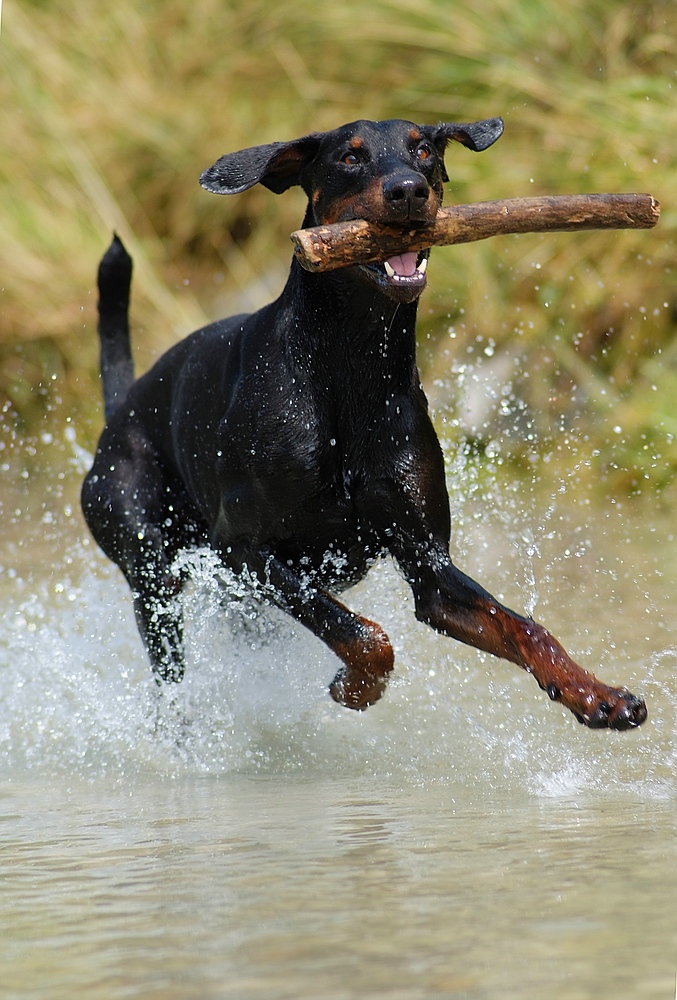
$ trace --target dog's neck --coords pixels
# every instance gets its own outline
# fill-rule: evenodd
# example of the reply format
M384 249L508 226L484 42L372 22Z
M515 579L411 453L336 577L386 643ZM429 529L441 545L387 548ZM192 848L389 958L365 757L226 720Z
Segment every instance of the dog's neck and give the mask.
M370 400L381 404L392 392L408 391L412 378L417 377L415 332L417 303L398 303L380 291L365 278L351 272L354 268L321 274L308 273L294 260L280 303L287 307L286 348L288 355L300 369L321 377L315 384L330 386L336 382L335 389L341 396L347 392L346 377L350 377L352 394L366 406Z
M312 399L315 416L314 431L319 441L331 441L334 447L329 450L343 469L344 479L353 481L376 443L397 438L396 433L383 431L390 424L400 425L406 401L422 393L416 362L415 330L417 303L398 303L381 293L366 279L339 271L328 274L310 274L294 260L286 287L276 305L276 315L284 317L282 326L278 327L292 377Z

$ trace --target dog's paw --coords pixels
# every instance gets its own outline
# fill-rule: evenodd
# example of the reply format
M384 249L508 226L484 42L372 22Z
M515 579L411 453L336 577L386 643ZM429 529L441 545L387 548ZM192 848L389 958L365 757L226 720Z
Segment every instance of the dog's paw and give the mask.
M354 710L364 710L379 700L385 692L387 685L387 676L361 672L353 668L345 668L339 670L329 688L330 693L335 702Z
M622 731L639 727L647 719L647 710L645 701L634 695L625 688L617 689L607 688L601 698L596 699L590 707L581 712L579 707L568 706L580 723L594 729L606 728L618 731ZM550 689L548 689L549 697L554 697ZM553 700L561 700L556 694Z
M626 730L640 726L647 719L647 710L645 701L624 688L613 691L613 697L600 702L588 718L584 718L583 722L591 728L607 728L619 731Z

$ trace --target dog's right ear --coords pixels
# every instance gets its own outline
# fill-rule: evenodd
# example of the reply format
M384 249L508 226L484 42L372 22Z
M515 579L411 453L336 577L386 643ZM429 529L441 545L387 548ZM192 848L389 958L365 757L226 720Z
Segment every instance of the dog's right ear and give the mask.
M222 156L215 164L201 174L200 183L208 191L219 194L238 194L259 183L278 194L300 183L301 172L315 157L323 137L321 133L315 133L288 143L279 142L249 148Z

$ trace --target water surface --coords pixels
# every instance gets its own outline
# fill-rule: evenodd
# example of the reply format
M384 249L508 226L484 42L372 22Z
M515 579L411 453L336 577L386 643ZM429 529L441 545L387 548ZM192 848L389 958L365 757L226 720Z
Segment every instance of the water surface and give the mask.
M621 682L646 695L651 719L639 732L620 734L584 730L517 668L435 635L415 620L409 591L391 564L381 563L349 597L350 605L383 624L397 649L396 675L384 700L364 714L334 706L326 691L336 663L324 646L279 613L222 597L208 556L192 556L197 582L188 596L190 664L185 683L158 699L134 625L126 584L90 543L77 509L78 464L86 461L71 436L64 441L43 440L32 462L21 452L0 471L2 636L0 643L0 980L7 998L261 998L436 997L501 998L674 997L677 968L677 817L674 746L677 646L674 597L677 572L671 512L650 496L633 503L596 499L566 478L552 482L479 475L469 462L452 455L453 551L457 562L515 609L533 611L583 663L608 682Z

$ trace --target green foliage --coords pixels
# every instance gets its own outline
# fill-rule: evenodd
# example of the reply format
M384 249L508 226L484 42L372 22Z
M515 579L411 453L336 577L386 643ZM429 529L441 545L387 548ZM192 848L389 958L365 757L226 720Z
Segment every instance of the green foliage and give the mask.
M421 314L424 372L439 419L482 447L499 440L505 453L525 457L534 448L555 450L563 432L588 446L597 471L638 490L645 481L666 483L677 469L675 306L673 248L677 216L670 199L675 166L674 107L677 85L677 6L670 0L573 0L564 6L549 0L417 0L315 0L149 0L147 4L19 0L3 11L0 130L5 148L0 163L0 405L30 425L58 397L84 420L98 402L94 279L97 262L115 228L135 256L134 335L140 370L171 342L208 318L260 304L278 291L290 256L287 234L299 224L304 202L299 191L278 198L258 188L232 199L217 199L199 189L198 173L226 151L331 127L359 117L403 117L420 122L503 115L507 130L499 144L478 157L457 146L448 153L448 203L543 193L648 190L663 203L663 217L656 231L497 238L488 243L436 250Z

